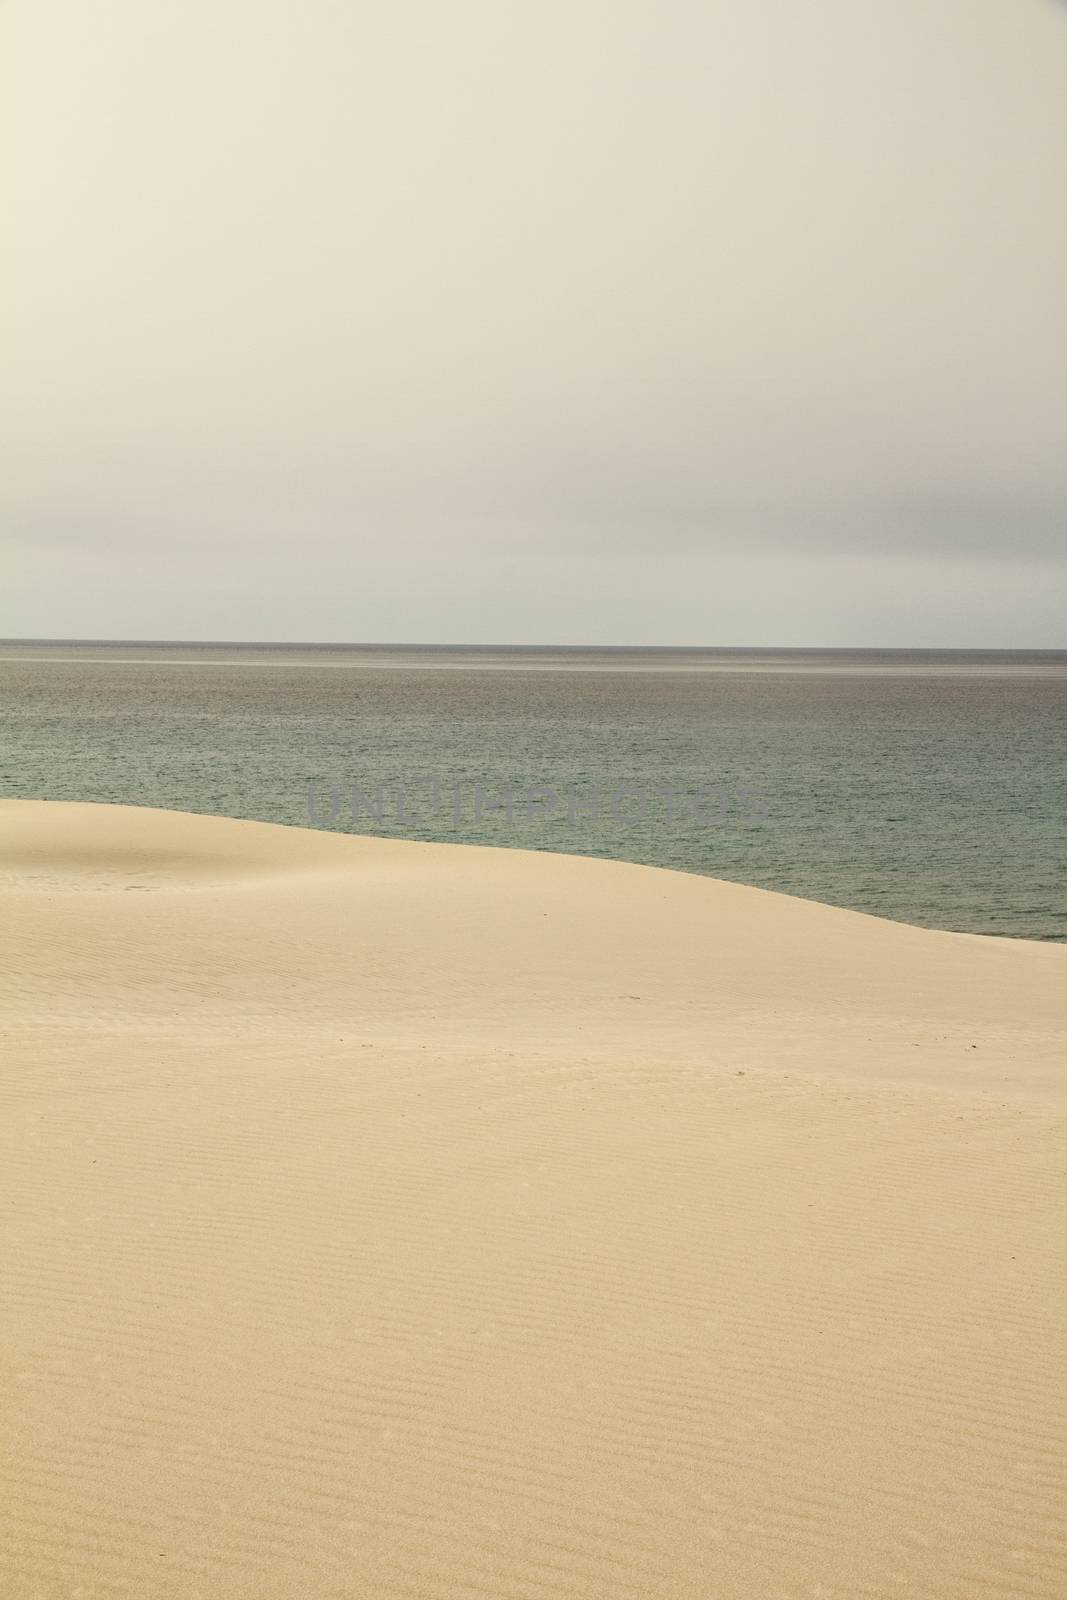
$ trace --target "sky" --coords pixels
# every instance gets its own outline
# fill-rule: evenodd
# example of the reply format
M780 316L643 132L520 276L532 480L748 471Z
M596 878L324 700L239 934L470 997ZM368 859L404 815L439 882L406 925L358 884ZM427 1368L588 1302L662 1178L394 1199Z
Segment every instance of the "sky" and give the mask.
M753 645L1067 647L1067 6L1052 0L184 0L8 0L0 10L6 239L4 250L0 636L34 637Z

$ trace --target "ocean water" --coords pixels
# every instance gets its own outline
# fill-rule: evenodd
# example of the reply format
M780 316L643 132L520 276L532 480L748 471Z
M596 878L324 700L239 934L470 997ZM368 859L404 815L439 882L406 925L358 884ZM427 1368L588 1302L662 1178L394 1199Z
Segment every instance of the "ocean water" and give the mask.
M9 796L108 801L415 838L515 846L631 860L736 880L922 925L1045 940L1067 940L1067 652L556 649L40 642L0 644L0 791Z

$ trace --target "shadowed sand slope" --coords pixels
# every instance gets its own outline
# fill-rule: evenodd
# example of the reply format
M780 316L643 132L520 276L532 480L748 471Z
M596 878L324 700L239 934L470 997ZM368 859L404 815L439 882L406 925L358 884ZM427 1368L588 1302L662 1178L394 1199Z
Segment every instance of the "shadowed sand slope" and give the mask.
M385 841L119 807L1 803L4 1265L1 1596L351 1600L352 1596L748 1600L1067 1595L1066 1265L1067 948L936 933L679 873L550 855Z

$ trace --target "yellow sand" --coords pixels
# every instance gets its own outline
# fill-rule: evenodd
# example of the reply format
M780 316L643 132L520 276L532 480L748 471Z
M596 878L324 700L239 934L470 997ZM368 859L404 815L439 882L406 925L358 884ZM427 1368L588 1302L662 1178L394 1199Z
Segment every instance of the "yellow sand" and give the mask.
M0 806L3 907L3 1483L7 1530L0 1548L2 1599L350 1600L359 1596L480 1600L778 1600L1067 1596L1067 1142L1067 947L930 932L695 876L543 854L379 841L147 810L9 801Z

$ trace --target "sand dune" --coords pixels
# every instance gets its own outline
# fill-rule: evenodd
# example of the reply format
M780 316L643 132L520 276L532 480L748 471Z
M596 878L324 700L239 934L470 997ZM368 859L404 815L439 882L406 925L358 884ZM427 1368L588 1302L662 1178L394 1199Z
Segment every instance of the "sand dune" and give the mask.
M1067 1427L1064 1134L1067 1127L1067 947L928 932L751 889L646 868L532 853L391 842L119 807L0 803L0 883L3 895L4 1497L10 1512L0 1554L0 1596L350 1600L352 1596L748 1600L1067 1595Z

